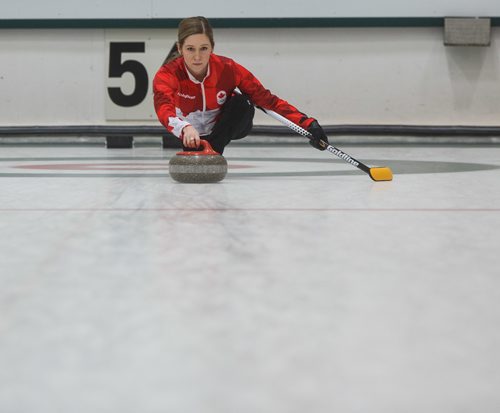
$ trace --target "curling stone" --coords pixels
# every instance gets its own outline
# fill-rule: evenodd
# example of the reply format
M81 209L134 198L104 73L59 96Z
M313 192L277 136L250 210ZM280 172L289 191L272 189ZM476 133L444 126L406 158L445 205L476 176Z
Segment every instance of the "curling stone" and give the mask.
M221 155L213 150L209 142L201 139L200 143L203 150L197 151L186 151L180 152L170 159L169 164L169 171L170 175L175 181L183 183L214 183L223 180L227 173L227 160Z

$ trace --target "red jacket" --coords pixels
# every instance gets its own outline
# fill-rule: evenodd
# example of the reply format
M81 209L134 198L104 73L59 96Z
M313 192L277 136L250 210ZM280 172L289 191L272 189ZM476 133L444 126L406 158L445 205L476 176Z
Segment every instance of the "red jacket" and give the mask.
M167 129L177 137L181 137L182 129L187 125L193 125L200 135L208 135L217 121L223 104L236 88L248 96L254 104L276 112L306 129L314 119L307 116L285 101L274 95L262 85L258 79L246 69L231 59L225 57L212 54L209 61L208 74L202 82L195 79L187 70L182 57L176 59L162 66L157 73L153 81L154 99L155 110L160 121Z

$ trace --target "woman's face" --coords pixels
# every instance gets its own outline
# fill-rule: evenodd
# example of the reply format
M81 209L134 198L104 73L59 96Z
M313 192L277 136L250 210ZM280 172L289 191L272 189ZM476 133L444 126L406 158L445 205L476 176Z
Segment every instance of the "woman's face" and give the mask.
M183 57L188 69L194 77L201 81L206 76L210 55L213 50L209 38L204 34L193 34L195 35L188 36L181 47L178 46L179 52Z

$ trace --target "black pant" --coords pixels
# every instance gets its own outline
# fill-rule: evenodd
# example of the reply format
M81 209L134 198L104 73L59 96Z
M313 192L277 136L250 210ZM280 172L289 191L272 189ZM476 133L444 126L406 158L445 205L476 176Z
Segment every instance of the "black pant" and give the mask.
M242 139L250 133L253 125L253 118L255 113L255 109L253 105L245 95L235 94L224 104L220 118L214 127L210 135L201 137L209 142L215 151L222 154L226 145L232 140ZM184 148L186 151L190 148Z

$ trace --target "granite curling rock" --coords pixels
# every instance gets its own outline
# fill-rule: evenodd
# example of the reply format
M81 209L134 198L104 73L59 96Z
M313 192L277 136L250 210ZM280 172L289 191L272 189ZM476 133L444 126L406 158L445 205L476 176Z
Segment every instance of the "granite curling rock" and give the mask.
M209 142L205 140L200 140L201 151L186 151L180 152L170 159L169 164L169 174L175 181L183 183L214 183L222 180L226 177L228 167L226 159L220 154L213 150Z

